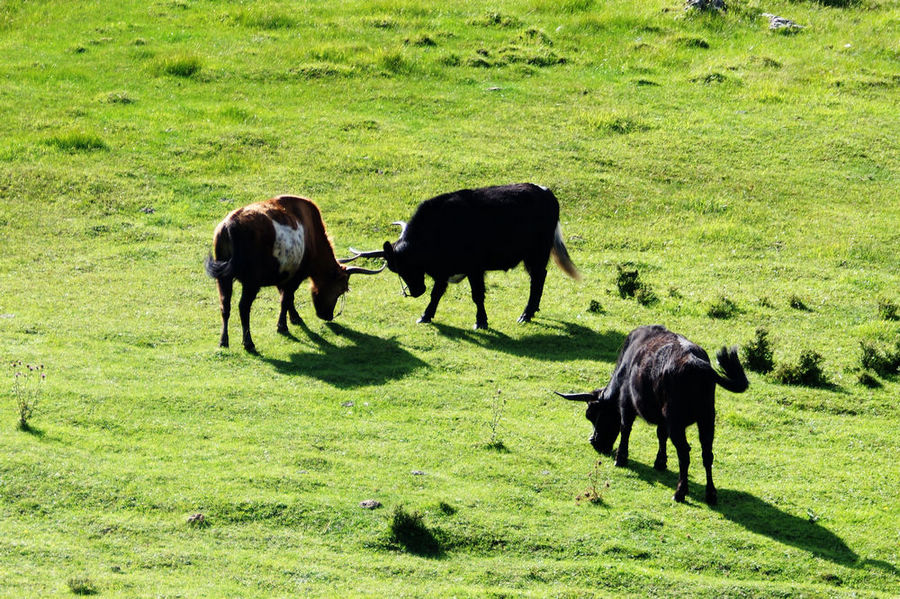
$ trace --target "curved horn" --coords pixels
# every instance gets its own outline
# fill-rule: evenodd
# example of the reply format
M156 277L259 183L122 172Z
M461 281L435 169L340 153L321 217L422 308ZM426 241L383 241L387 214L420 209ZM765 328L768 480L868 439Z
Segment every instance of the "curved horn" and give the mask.
M349 258L339 259L338 262L342 264L346 264L359 258L384 258L385 256L384 250L363 251L359 251L351 247L349 250L355 255Z
M352 274L366 274L371 275L378 274L386 268L386 264L378 269L369 269L358 267L348 267L345 269L348 276Z
M573 401L577 401L588 402L596 400L595 394L591 393L580 393L564 394L554 391L555 394L568 400Z
M391 223L393 225L397 225L401 227L401 232L399 237L402 238L404 237L407 227L407 223L404 221L395 221Z

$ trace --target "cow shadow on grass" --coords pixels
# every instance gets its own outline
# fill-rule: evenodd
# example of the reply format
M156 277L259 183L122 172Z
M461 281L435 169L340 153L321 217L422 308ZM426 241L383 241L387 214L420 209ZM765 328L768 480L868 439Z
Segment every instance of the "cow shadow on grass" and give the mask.
M888 563L875 560L863 560L838 536L808 517L801 517L790 514L768 502L744 491L718 488L718 505L710 507L727 519L755 533L768 537L773 540L808 552L818 557L849 567L859 567L874 566L896 574L896 569ZM663 484L674 489L677 484L677 472L656 470L650 466L636 462L632 459L627 467L646 482ZM695 498L703 494L704 484L693 481L690 489Z
M600 332L580 324L550 319L541 319L521 326L527 327L528 332L519 337L512 337L494 329L478 330L464 329L441 323L431 323L443 337L453 340L470 343L476 346L513 355L541 360L556 361L587 359L611 362L616 360L626 335L618 331L611 330Z
M298 325L305 337L317 348L312 351L293 353L287 360L261 357L262 360L270 364L281 374L310 376L339 388L352 388L383 384L388 381L402 378L417 369L428 366L425 362L401 347L397 341L360 332L332 322L325 325L346 343L336 343L309 329L305 323ZM287 338L301 341L290 333Z

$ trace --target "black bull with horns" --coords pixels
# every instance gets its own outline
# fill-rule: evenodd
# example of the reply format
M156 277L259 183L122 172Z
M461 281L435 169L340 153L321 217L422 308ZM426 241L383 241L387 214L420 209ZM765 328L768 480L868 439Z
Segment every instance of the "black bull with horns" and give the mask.
M261 287L276 286L282 296L277 324L278 333L288 334L286 316L295 324L303 323L294 305L294 293L305 278L311 279L311 294L317 317L327 321L333 320L336 302L348 289L349 276L353 274L376 274L381 271L354 267L346 267L342 264L353 259L337 260L318 207L311 200L292 196L280 196L269 200L248 205L233 211L216 227L213 241L214 253L205 260L206 272L217 281L222 319L221 346L229 346L228 328L233 282L236 278L242 285L239 312L243 335L243 347L250 352L256 351L250 332L250 308Z
M703 462L706 473L706 502L711 505L716 503L717 495L712 476L716 384L736 394L745 391L749 384L735 349L720 348L716 356L724 376L713 369L707 354L701 347L660 325L637 327L627 336L608 386L590 393L558 394L567 399L587 402L586 417L595 427L589 441L598 453L609 454L617 437L621 435L614 465L626 467L628 460L628 442L634 420L638 415L657 427L659 447L654 466L658 471L666 468L666 439L670 438L677 451L679 463L679 477L674 499L683 502L688 490L689 447L685 430L691 424L697 424Z
M408 223L396 222L403 228L399 239L395 243L385 242L382 250L359 252L353 250L357 257L384 257L388 269L399 275L410 295L417 298L426 291L425 274L434 279L430 301L418 322L429 323L435 315L438 304L449 283L468 278L476 311L475 329L488 327L485 303L485 271L511 269L522 262L530 276L530 291L528 302L518 321L527 323L538 312L547 272L546 267L551 253L561 269L574 279L581 277L566 251L559 223L559 204L553 193L544 187L528 183L473 189L465 189L437 196L421 203Z

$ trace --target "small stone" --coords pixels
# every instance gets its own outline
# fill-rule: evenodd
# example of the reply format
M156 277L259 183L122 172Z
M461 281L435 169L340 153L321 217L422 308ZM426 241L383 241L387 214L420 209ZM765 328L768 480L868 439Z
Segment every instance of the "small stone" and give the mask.
M415 476L420 476L425 475L425 472L421 470L415 470L411 471L411 474Z
M346 401L342 403L341 406L345 408L353 407L356 404L352 401Z
M383 505L378 501L373 499L368 499L363 501L359 504L361 508L368 509L377 509Z

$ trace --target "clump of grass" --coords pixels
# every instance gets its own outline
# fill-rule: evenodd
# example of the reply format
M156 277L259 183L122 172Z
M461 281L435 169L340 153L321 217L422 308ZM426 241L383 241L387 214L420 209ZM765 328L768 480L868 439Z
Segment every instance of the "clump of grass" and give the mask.
M794 365L784 364L778 367L773 374L774 378L779 382L785 384L812 387L822 387L827 386L829 382L821 367L824 358L817 352L813 350L803 350L800 355L798 363Z
M882 383L876 378L872 372L865 370L859 372L857 377L858 383L862 385L869 388L878 388L882 387Z
M758 327L755 332L755 337L743 347L743 355L745 364L747 368L755 372L766 373L770 372L774 367L773 351L768 338L768 330L764 327Z
M603 503L602 493L602 489L609 488L610 484L608 480L601 486L599 482L600 478L600 467L603 461L597 460L592 470L587 476L590 486L583 492L576 496L576 503L588 502L595 505Z
M616 265L617 273L616 285L621 298L633 297L642 284L640 278L638 269L629 263L625 263Z
M886 350L882 351L873 341L860 341L861 354L860 357L860 363L864 371L873 371L883 377L897 374L900 370L900 342L899 340L894 351Z
M76 578L75 577L67 579L67 585L70 591L75 595L88 596L97 594L98 592L96 584L90 579L85 577L83 578Z
M879 316L882 320L894 321L900 320L900 309L896 303L887 298L878 298L877 308Z
M655 304L659 301L657 296L653 290L646 284L640 285L635 293L635 298L638 303L644 306L650 306Z
M587 311L590 313L601 314L605 312L605 310L599 301L591 299Z
M53 135L46 140L47 144L60 150L70 152L88 152L107 149L107 145L100 136L94 133L82 130L71 130Z
M424 556L437 556L443 553L440 541L425 523L422 515L416 511L409 512L401 505L394 509L390 518L387 535L389 545L397 547L414 554Z
M725 319L731 318L737 315L739 311L737 304L732 300L726 296L722 295L713 301L709 306L707 310L707 314L710 318Z
M632 116L611 114L593 117L589 119L589 124L596 130L609 134L616 134L625 135L637 132L641 132L649 130L649 126Z
M12 395L15 401L18 415L17 428L26 432L31 431L29 420L33 415L41 397L42 387L46 379L46 375L43 364L36 365L23 363L20 359L11 363L10 368L13 373Z
M506 450L506 447L499 435L499 428L506 402L506 398L502 394L499 388L492 398L491 406L490 437L486 447L490 449L501 451Z
M488 12L478 18L470 20L468 24L481 26L505 28L509 28L519 26L520 22L517 18L497 12Z
M207 528L210 524L203 513L197 513L193 514L187 518L187 523L189 527L196 528Z
M409 74L413 69L413 63L408 59L404 53L399 50L383 50L377 55L376 60L378 66L384 70L394 74Z
M100 96L100 101L110 104L121 104L125 105L134 103L136 101L125 91L112 91L114 92L109 92Z
M790 307L797 310L806 311L811 311L809 307L799 295L793 294L789 297L789 303Z
M282 12L276 11L257 9L259 10L246 10L239 13L233 17L235 22L245 27L257 29L269 30L287 29L296 26L296 19L290 15Z
M433 38L426 34L419 34L419 35L406 39L405 44L421 47L433 47L438 45Z
M766 308L772 308L775 306L774 305L770 299L766 296L763 296L758 299L758 302L759 306Z
M156 74L161 74L187 78L193 77L200 72L203 66L203 61L199 56L188 53L181 53L158 58L154 64L153 69Z

